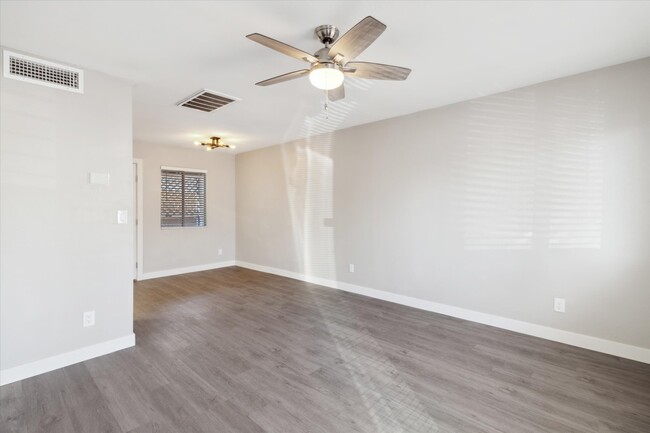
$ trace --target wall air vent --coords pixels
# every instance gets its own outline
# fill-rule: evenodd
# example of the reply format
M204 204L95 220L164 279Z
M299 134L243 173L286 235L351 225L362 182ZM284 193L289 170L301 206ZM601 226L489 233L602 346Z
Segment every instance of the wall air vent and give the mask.
M3 51L4 77L46 86L78 93L83 93L83 71L79 69L24 55L5 50Z
M234 102L242 100L241 99L227 95L218 93L208 89L204 89L186 99L185 99L176 105L195 109L206 112L210 112L223 107Z

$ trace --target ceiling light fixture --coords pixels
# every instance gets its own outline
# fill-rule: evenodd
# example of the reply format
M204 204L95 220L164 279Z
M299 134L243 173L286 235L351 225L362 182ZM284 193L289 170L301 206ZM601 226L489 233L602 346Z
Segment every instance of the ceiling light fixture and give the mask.
M312 85L317 88L323 90L332 90L341 86L344 80L344 74L336 64L332 63L319 63L312 67L309 74L309 79Z
M207 151L210 151L217 148L229 148L234 149L235 147L234 145L224 144L220 142L221 138L219 137L214 136L209 138L211 141L207 143L198 141L195 141L194 144L198 146L200 145L205 147Z

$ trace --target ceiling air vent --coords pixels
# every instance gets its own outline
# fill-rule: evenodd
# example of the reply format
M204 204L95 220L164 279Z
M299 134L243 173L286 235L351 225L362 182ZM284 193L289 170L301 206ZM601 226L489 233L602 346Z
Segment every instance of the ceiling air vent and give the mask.
M79 69L16 53L4 50L4 77L46 86L78 93L83 93L83 71Z
M195 109L206 112L210 112L223 107L231 103L242 100L240 98L236 98L228 95L218 93L207 89L203 89L190 97L178 103L177 105Z

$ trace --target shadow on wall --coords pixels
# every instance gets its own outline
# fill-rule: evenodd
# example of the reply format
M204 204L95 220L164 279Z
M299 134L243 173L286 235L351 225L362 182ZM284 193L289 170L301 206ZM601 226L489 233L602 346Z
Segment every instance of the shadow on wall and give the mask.
M294 246L300 273L336 280L336 270L334 240L333 172L334 174L332 155L333 138L332 134L355 108L356 103L344 101L328 104L328 113L321 112L316 115L305 118L300 130L301 140L282 146L285 185L290 211L293 233Z
M456 200L462 226L464 247L469 250L531 249L535 246L553 248L601 248L603 179L604 100L596 95L591 101L567 95L555 95L552 100L538 100L534 90L520 90L471 101L467 117L466 136L455 172ZM541 119L537 111L543 104L551 116Z

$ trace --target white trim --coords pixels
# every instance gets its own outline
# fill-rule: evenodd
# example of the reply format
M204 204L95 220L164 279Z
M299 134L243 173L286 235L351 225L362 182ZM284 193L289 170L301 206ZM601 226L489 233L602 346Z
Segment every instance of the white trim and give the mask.
M208 172L209 171L203 169L199 169L183 168L179 167L161 166L161 170L175 171L179 171L193 173L203 173L207 174Z
M136 276L136 280L141 280L142 278L144 265L143 260L144 239L143 232L144 210L143 201L144 197L143 188L144 179L143 174L143 160L135 157L132 162L137 165L136 172L137 179L136 186L137 190L136 192L137 198L135 214L137 219L136 235L137 239L136 252L136 259L138 266Z
M3 51L4 73L4 77L16 80L44 86L76 93L84 94L84 72L83 70L66 65L14 52L4 49ZM10 57L17 58L55 68L74 72L78 74L79 86L78 88L70 87L50 82L29 77L19 76L21 75L11 74L10 67Z
M0 371L0 385L4 385L38 375L84 361L124 349L135 345L135 334L131 334L121 337L71 351L15 367L6 369Z
M608 354L650 364L650 349L607 340L595 337L522 321L448 305L397 294L347 283L311 276L276 268L239 261L236 261L236 265L241 267L295 279L391 302L479 323L574 346Z
M143 273L140 280L145 280L189 273L209 270L221 268L226 267L235 266L235 261L224 261L222 262L218 262L199 265L187 267L170 269L151 272Z

